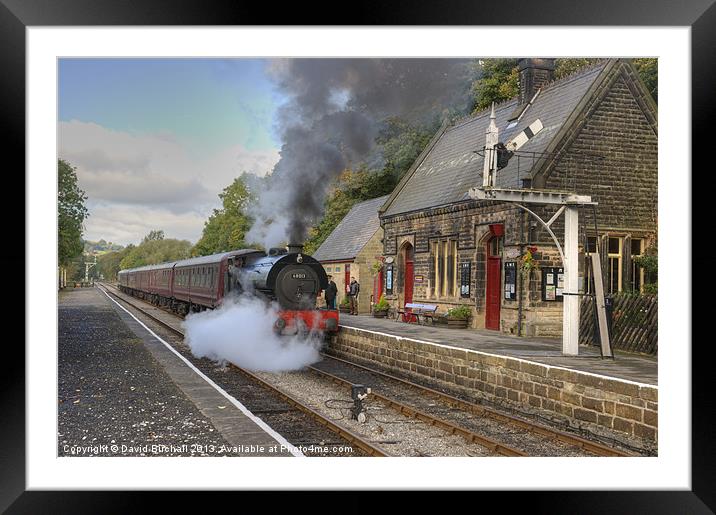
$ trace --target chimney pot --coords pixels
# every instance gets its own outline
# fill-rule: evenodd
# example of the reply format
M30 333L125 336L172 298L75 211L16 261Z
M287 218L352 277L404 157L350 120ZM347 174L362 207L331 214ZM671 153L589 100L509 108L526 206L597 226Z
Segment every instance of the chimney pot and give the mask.
M523 105L530 101L537 91L554 78L555 62L555 58L522 58L519 62L519 104Z

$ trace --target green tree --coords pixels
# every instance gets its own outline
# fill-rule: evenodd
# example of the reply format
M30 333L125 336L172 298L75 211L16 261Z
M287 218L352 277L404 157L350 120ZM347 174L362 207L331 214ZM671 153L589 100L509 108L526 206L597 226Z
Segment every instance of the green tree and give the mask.
M631 61L638 73L640 78L656 102L658 94L658 58L636 58ZM556 60L555 69L555 78L559 79L576 71L585 66L593 64L601 60L598 58L564 58Z
M502 58L500 59L482 59L478 61L477 66L479 66L481 73L479 78L473 82L472 89L474 100L473 114L489 107L494 102L501 102L516 96L519 92L519 74L518 65L519 59L510 59Z
M120 269L134 268L146 265L156 264L190 258L192 245L188 240L169 239L165 238L160 240L143 238L145 239L137 246L129 250L120 261ZM109 275L105 277L113 277Z
M639 58L632 61L646 87L651 94L655 101L658 101L658 58Z
M395 116L384 121L375 142L380 148L384 160L383 171L394 176L397 182L410 167L428 143L439 126L437 117L433 123L422 125L412 124Z
M634 263L643 268L645 271L644 292L648 294L654 294L658 293L658 247L656 243L653 243L642 256L634 257Z
M481 59L474 65L478 68L479 78L472 83L472 92L474 100L473 114L490 107L493 102L501 102L517 96L519 92L519 59ZM657 100L658 72L658 60L654 58L633 59L634 65L640 77L655 100ZM577 71L585 66L591 65L601 60L600 58L561 58L555 60L555 80L560 79Z
M119 251L107 252L97 257L97 265L98 273L102 275L106 280L111 281L115 280L118 272L120 269L120 262L136 247L131 244Z
M594 64L602 59L597 58L563 58L555 60L555 79L560 79L577 71L581 68Z
M165 236L163 230L151 230L144 238L141 243L144 243L150 241L156 241L163 240Z
M71 166L68 162L60 159L58 163L58 256L60 265L67 265L74 258L82 254L84 244L82 239L83 223L85 219L89 215L84 203L87 198L84 191L79 188L77 184L76 168Z
M251 226L251 219L245 212L252 197L246 185L243 173L219 194L222 204L222 208L214 209L213 213L205 223L202 236L192 250L192 255L208 255L248 247L244 238Z
M354 170L345 170L333 185L325 200L323 217L310 229L305 245L306 252L310 254L315 252L356 203L385 195L390 193L426 146L438 128L439 117L432 117L432 121L424 124L410 123L401 118L394 117L384 120L376 140L382 159L382 166L372 168L365 164L361 164Z

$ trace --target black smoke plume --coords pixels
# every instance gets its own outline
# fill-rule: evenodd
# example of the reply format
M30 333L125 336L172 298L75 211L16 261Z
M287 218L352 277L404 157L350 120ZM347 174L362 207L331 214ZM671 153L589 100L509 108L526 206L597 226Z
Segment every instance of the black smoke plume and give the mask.
M468 59L294 59L271 61L270 73L278 88L289 100L279 108L278 127L283 142L279 160L252 209L255 222L247 236L246 240L261 243L266 248L288 242L304 242L308 229L321 216L326 192L333 179L348 167L366 159L374 150L374 141L381 121L396 115L412 122L422 122L451 108L464 112L469 104L469 91L472 68Z

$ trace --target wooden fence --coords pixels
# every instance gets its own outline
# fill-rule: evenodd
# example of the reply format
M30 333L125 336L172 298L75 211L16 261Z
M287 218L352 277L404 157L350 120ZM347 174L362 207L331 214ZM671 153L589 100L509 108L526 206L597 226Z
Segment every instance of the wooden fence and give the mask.
M612 299L612 311L610 332L612 348L625 351L656 355L658 351L658 300L657 295L619 293L608 297ZM580 321L579 340L580 344L599 345L599 336L596 328L595 303L593 297L582 297L580 308Z

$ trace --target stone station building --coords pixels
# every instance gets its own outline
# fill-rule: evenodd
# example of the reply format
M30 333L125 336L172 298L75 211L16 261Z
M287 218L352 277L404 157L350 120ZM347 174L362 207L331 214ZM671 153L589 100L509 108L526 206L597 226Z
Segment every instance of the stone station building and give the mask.
M383 230L378 219L378 209L387 199L388 195L359 203L354 206L312 256L322 263L327 273L332 275L338 289L337 303L346 297L351 277L355 277L361 286L358 301L358 314L370 313L372 305L377 302L383 287L383 273L375 263L381 263Z
M470 199L468 189L482 185L484 144L492 120L499 132L499 142L507 142L539 118L543 126L496 174L496 188L552 190L588 195L597 203L596 222L591 209L580 210L580 256L580 292L589 288L589 270L585 265L585 253L599 245L606 293L643 289L644 272L631 261L655 243L657 232L657 106L628 59L607 59L554 82L554 59L521 59L519 96L440 129L380 209L380 223L384 230L385 295L395 308L414 301L439 305L439 313L462 304L472 307L472 327L497 330L523 336L560 336L562 324L561 258L549 234L532 216L510 203ZM545 220L551 219L556 207L527 206ZM551 227L563 246L563 221L558 219ZM537 266L529 270L524 261L529 253Z

